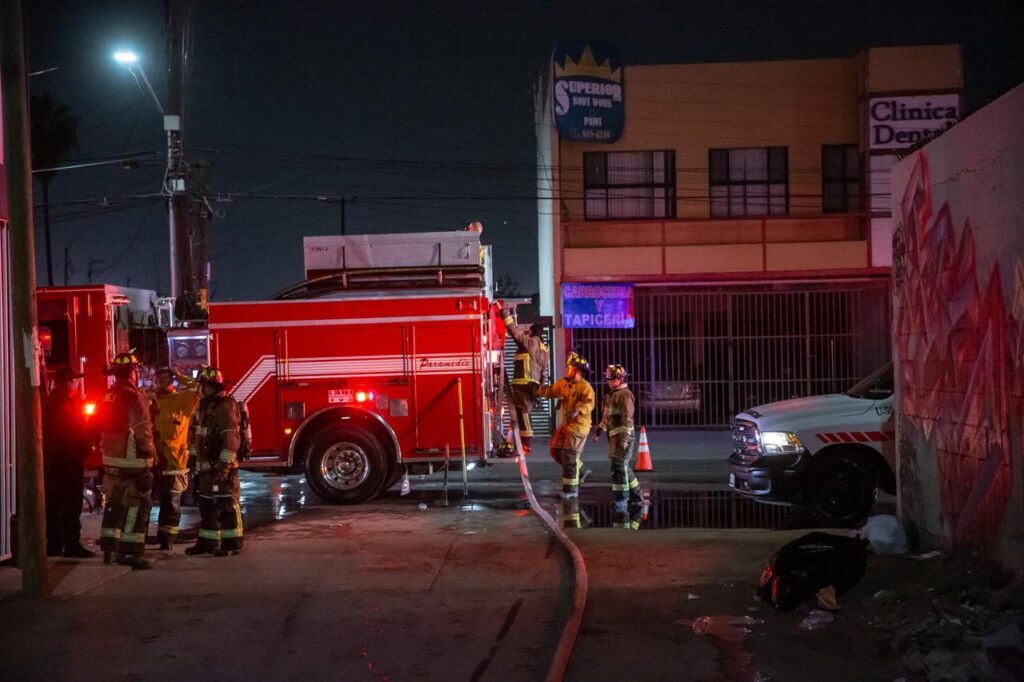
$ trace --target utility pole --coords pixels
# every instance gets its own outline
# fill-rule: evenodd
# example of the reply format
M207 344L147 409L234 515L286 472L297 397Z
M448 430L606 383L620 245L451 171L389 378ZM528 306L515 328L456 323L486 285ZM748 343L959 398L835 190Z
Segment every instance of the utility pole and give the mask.
M13 370L15 399L17 469L18 549L19 564L22 571L22 590L29 595L47 596L50 591L46 564L40 396L39 347L35 297L36 280L32 204L30 133L21 0L4 0L0 5L0 85L2 92L4 151L7 180L11 261L10 266L11 300L15 366Z
M346 200L343 196L340 200L340 233L343 237L346 233Z
M177 299L178 317L182 319L193 319L197 316L195 271L193 265L186 184L186 170L183 156L184 84L186 73L185 61L187 57L186 19L182 11L189 12L190 8L176 0L166 0L168 67L168 112L164 118L168 144L168 160L167 189L169 196L170 243L171 253L171 295Z
M210 192L209 183L209 163L204 159L199 162L199 190L200 198L197 213L195 242L195 259L197 274L198 300L198 306L203 316L207 316L209 295L209 265L208 256L209 228L212 217L211 210L207 198Z
M67 286L69 281L69 247L65 246L64 249L64 273L63 282L64 286Z

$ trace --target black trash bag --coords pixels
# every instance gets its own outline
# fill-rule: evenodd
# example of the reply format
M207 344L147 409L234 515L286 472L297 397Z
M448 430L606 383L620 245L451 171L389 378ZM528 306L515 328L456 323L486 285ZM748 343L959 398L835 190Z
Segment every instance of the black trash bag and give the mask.
M841 536L818 532L812 532L788 543L775 553L762 572L758 584L757 595L778 610L788 610L814 597L819 590L830 585L834 587L837 596L849 590L861 580L866 570L867 550L868 542L862 538Z

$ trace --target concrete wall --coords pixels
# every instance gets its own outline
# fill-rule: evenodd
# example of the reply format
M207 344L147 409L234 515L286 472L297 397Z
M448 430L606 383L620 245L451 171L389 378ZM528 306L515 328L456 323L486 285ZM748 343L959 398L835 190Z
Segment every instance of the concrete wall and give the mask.
M949 548L979 545L1010 568L1024 571L1024 432L1024 184L1024 86L1018 87L897 164L893 171L894 231L894 355L897 371L899 502L902 515L915 526L923 540Z

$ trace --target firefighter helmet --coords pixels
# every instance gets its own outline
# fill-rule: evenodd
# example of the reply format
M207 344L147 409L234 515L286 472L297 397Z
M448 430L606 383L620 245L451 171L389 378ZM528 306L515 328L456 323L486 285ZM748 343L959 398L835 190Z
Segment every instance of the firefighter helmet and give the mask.
M604 378L607 380L620 380L626 378L627 372L623 366L616 364L612 364L607 366L604 372Z
M162 374L166 374L173 379L174 375L174 371L168 366L162 366L157 368L154 372L154 378Z
M224 388L224 380L222 372L217 367L207 366L200 369L197 380L200 384L205 384L220 388Z
M133 350L116 354L113 359L112 364L115 369L118 368L134 367L138 366L139 362L138 358L134 353L134 348Z
M566 359L566 367L574 367L582 373L588 372L590 367L588 361L573 350Z

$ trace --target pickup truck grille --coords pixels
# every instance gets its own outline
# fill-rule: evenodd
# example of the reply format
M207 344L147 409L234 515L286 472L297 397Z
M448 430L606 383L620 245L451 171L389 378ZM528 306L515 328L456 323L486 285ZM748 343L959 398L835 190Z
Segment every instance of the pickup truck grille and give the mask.
M746 420L734 419L731 431L734 452L745 461L750 462L761 456L761 448L757 436L757 428L755 423Z

